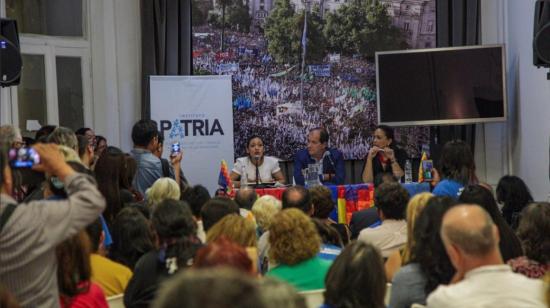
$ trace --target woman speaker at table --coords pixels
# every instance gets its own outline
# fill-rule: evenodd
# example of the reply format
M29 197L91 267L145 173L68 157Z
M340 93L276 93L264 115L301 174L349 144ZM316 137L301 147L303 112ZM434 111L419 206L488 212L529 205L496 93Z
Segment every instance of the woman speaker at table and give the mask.
M235 184L235 187L240 187L240 180L244 169L247 176L247 183L272 183L277 182L285 185L285 178L279 166L278 160L273 157L264 155L264 144L262 139L258 136L253 135L247 141L247 146L246 151L248 156L238 158L230 175L231 179Z
M402 177L404 174L403 168L406 160L406 152L395 147L394 142L394 133L391 127L384 125L379 125L375 130L373 136L373 144L368 153L362 175L363 182L371 184L379 173L390 173L398 179Z

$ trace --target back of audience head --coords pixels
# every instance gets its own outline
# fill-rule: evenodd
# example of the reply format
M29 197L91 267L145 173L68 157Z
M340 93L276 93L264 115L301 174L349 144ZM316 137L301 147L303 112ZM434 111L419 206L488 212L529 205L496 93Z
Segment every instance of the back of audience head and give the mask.
M154 142L158 137L158 126L156 121L143 119L135 123L132 129L132 140L135 146L146 148L150 150L154 150L156 146L156 142Z
M261 291L261 295L266 308L277 308L281 307L290 308L307 308L305 298L298 293L294 287L287 283L272 277L266 276L259 280L259 287Z
M522 242L526 257L541 264L546 264L550 263L550 203L546 202L536 202L528 205L522 212L522 216L517 230L518 236Z
M155 181L151 187L147 189L145 193L148 205L153 208L160 203L165 200L179 200L181 192L180 193L180 188L176 181L170 178L160 178Z
M492 193L485 188L479 185L471 185L464 188L459 198L459 202L467 204L475 204L483 208L489 215L497 227L500 237L500 248L502 256L505 261L522 255L522 249L521 244L515 233L502 217Z
M348 245L335 260L329 270L325 279L326 289L324 293L325 299L325 303L331 307L365 307L380 308L384 307L384 299L386 288L386 279L384 269L383 260L380 253L374 246L361 242L357 241Z
M282 208L284 209L293 208L297 208L301 210L308 215L312 216L313 212L313 208L309 191L305 187L297 185L290 187L283 192L282 197Z
M154 248L152 236L148 221L144 215L137 209L133 207L124 207L118 214L113 222L110 230L113 241L109 251L111 259L125 265L131 269L133 269L136 263L141 256Z
M426 206L428 202L434 195L428 192L424 192L416 195L411 198L407 206L406 214L407 226L407 241L405 249L403 253L402 259L402 263L404 264L408 263L412 251L415 244L414 239L414 228L416 221L418 217L422 211Z
M475 161L470 146L462 140L453 140L446 143L443 147L440 158L439 169L442 179L450 179L458 182L464 185L467 185L476 182L475 173Z
M105 152L100 156L95 165L95 176L98 184L98 188L107 201L107 206L104 213L105 219L110 223L116 216L123 206L120 193L121 183L125 182L124 165L125 167L125 159L123 154L118 154Z
M193 218L190 208L184 201L167 199L156 206L152 214L151 223L157 239L160 249L165 251L165 260L168 268L168 260L175 257L177 261L177 269L186 267L191 264L191 261L196 251L196 244L198 240L196 237L197 226ZM172 269L169 269L169 274L173 274Z
M243 188L236 192L234 201L238 204L239 208L242 208L247 210L251 210L254 203L257 200L258 196L255 190L250 188Z
M36 142L41 142L46 143L49 135L56 129L56 126L52 125L44 125L36 132L35 137Z
M332 191L328 188L321 185L311 187L309 191L311 198L311 202L313 205L314 210L313 217L321 219L328 219L330 214L334 208L334 203L332 199Z
M253 267L253 263L246 250L241 244L234 242L223 236L211 242L197 251L193 264L193 268L207 268L225 266L233 268L245 273L252 274L257 271Z
M507 222L513 229L517 228L521 211L531 202L533 202L533 198L527 186L522 179L516 176L506 175L499 180L496 190L496 196L499 203L503 204L502 210L502 214Z
M240 272L234 269L226 268L211 268L213 269L189 270L181 272L161 288L152 307L159 308L177 308L181 307L192 308L216 308L220 307L235 308L265 308L256 280L248 275L244 275Z
M189 187L184 191L182 192L181 199L189 204L190 207L195 218L201 218L201 211L206 202L211 199L210 193L208 191L204 186L200 185L194 185L196 186Z
M375 189L379 187L382 184L387 183L391 183L398 182L398 180L392 173L386 172L381 172L383 173L378 173L375 177L373 183Z
M312 258L319 252L321 241L320 237L314 224L311 220L303 211L293 208L285 209L276 214L273 218L275 222L270 227L269 241L270 247L269 253L270 259L280 264L293 265Z
M92 145L87 137L82 135L77 135L78 147L78 154L82 162L89 168L93 160L94 151L93 149L93 145Z
M223 236L236 243L244 247L256 247L256 232L254 222L239 215L233 214L225 216L210 228L206 234L206 239L208 243L215 241Z
M86 232L89 238L91 246L91 253L96 253L99 251L101 244L101 240L104 235L101 220L98 218L93 222L86 227Z
M280 211L281 211L282 207L281 201L274 197L269 195L265 195L257 199L252 208L252 212L255 218L257 224L263 233L268 230L272 222L274 215Z
M206 202L201 210L201 215L203 223L204 231L206 232L216 223L220 220L227 215L232 214L239 214L239 209L237 204L232 200L228 198L224 197L214 197Z
M398 220L405 219L405 212L407 205L409 201L409 194L407 190L403 188L401 184L397 183L383 183L376 189L374 199L375 205L379 211L381 218L386 219L393 219Z
M55 128L52 133L48 137L48 142L66 146L72 149L78 153L78 142L75 133L71 129L62 126Z
M70 302L71 298L81 293L85 293L88 291L91 275L90 255L91 251L90 242L86 232L82 231L62 242L55 248L58 267L57 272L58 289L62 300L67 304ZM81 283L85 282L84 287Z
M18 149L22 147L25 143L22 136L19 128L11 125L2 125L4 126L0 126L0 139L7 143L10 147Z
M333 227L329 225L324 221L317 218L312 218L313 223L314 223L323 244L327 244L332 245L339 247L343 247L344 245L340 235L337 230Z
M499 240L498 229L487 212L481 207L477 205L467 204L463 204L450 209L444 216L440 232L449 256L455 267L463 266L465 261L457 262L459 253L463 258L483 260L490 255L496 255L500 258L497 245ZM464 270L458 267L457 270Z
M443 217L448 210L457 204L457 201L450 197L446 196L435 196L430 198L427 204L418 217L415 223L413 234L415 244L411 252L411 262L419 263L420 267L426 278L425 290L427 294L431 293L438 285L450 283L455 271L447 254L439 232L442 223Z

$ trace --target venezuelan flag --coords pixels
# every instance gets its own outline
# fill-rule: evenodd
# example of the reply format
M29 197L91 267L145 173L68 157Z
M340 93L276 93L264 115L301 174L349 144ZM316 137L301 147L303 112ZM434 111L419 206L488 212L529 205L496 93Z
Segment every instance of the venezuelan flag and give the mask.
M226 194L231 195L233 194L233 185L231 179L229 175L229 172L227 164L225 160L222 160L219 175L218 183L226 192Z

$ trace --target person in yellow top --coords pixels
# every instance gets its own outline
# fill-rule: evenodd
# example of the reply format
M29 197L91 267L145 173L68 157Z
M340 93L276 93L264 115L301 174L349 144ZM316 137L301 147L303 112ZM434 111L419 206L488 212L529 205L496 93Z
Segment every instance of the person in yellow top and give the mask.
M91 264L92 274L91 281L99 285L102 289L106 297L108 297L124 293L127 285L132 276L132 271L127 267L119 263L113 261L105 257L100 254L101 243L103 243L104 235L101 222L99 219L87 227L86 230L90 238L92 245Z

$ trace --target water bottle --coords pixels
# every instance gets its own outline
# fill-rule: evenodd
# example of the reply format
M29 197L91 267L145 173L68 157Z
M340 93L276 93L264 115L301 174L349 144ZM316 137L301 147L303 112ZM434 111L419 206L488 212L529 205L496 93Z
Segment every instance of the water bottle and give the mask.
M405 183L412 183L412 166L410 160L407 159L405 163L405 171L404 169L405 175Z
M247 165L243 164L241 172L240 183L240 188L242 189L247 187L247 178L248 180L246 166Z

